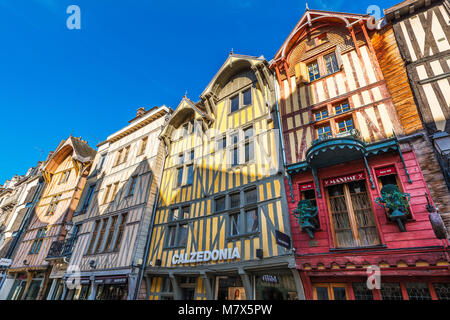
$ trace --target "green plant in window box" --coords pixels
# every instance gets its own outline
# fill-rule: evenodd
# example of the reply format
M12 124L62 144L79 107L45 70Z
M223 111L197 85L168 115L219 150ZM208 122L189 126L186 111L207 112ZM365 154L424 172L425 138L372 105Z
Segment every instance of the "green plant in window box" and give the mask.
M314 239L314 232L320 227L318 217L318 209L314 206L310 200L299 200L297 208L293 211L293 215L297 220L302 230L304 230L308 234L311 239Z
M376 197L375 202L383 208L388 209L388 215L390 220L397 223L401 232L406 232L406 228L404 223L407 219L409 214L408 209L410 198L411 197L409 193L402 193L396 185L390 184L386 184L381 190L381 197Z

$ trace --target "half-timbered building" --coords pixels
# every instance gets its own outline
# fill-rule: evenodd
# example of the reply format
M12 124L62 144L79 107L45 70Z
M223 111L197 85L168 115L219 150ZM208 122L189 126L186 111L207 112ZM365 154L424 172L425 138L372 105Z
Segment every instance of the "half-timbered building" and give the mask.
M39 198L45 183L42 174L41 170L43 166L43 162L39 162L36 166L29 169L27 173L23 176L18 177L12 185L14 186L14 193L4 201L0 201L0 208L3 209L8 207L11 208L0 227L3 231L0 234L0 270L2 270L0 281L0 300L6 300L8 294L14 282L14 277L8 276L7 269L11 266L13 257L22 236L34 211L34 208ZM8 186L4 185L2 191L8 188L11 189L11 185ZM14 181L8 181L9 184Z
M136 299L138 292L138 283L143 273L142 267L149 229L154 211L164 158L164 147L158 138L172 110L164 105L147 110L139 108L136 116L127 126L111 135L98 146L98 153L74 219L76 232L67 240L75 243L71 255L69 268L64 276L65 282L55 292L53 299L78 300L115 300ZM79 283L72 288L70 284L78 279Z
M450 92L450 3L445 0L407 0L385 10L385 18L392 26L399 50L402 58L424 127L423 135L430 147L420 151L427 159L427 164L421 167L427 171L428 185L442 216L448 227L450 227ZM441 172L435 169L435 157L438 160L441 168Z
M287 211L283 180L283 165L279 141L274 79L264 58L241 55L231 53L203 93L199 102L195 103L184 97L160 137L168 150L161 185L157 210L154 221L145 278L147 299L194 299L198 300L295 299L304 295L290 248L290 225Z
M376 48L372 42L375 31L370 30L374 24L368 15L352 14L313 10L306 11L272 60L271 67L276 72L280 94L280 108L283 138L286 154L286 184L297 265L301 275L307 299L390 299L439 298L442 292L445 297L449 288L448 252L443 241L447 241L441 222L437 240L430 221L428 208L434 212L434 206L409 135L422 127L408 84L405 72L397 72L398 89L392 96L383 72L389 69L381 67L377 53L382 52L381 41ZM366 285L369 274L375 276L382 275L381 287L374 280L373 287Z
M46 184L27 229L22 238L9 271L9 275L13 276L15 280L7 299L16 300L39 300L45 298L53 280L50 279L50 275L57 266L49 259L49 254L55 242L64 239L82 191L96 153L84 140L71 136L67 139L62 141L56 150L50 156L43 169L43 174Z

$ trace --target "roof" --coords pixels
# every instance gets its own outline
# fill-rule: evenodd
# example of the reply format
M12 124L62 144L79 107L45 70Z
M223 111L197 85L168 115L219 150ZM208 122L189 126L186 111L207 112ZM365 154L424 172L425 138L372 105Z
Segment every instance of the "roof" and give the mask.
M405 0L389 8L384 10L385 17L388 22L395 20L413 13L421 8L435 3L442 2L441 0Z
M286 58L288 52L290 48L291 41L294 37L297 34L307 26L311 26L315 22L319 20L328 19L334 19L340 21L345 24L346 27L350 27L360 21L367 20L371 18L369 14L355 14L339 12L328 11L318 10L311 10L307 9L280 48L277 52L274 58L271 62L271 65L277 61Z

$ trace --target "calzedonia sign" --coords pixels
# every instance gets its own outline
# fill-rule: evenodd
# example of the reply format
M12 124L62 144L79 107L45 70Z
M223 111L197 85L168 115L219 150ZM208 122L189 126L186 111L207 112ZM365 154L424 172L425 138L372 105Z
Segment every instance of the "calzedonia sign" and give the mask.
M172 263L173 265L194 263L214 261L223 260L228 260L239 259L241 258L239 248L235 247L235 248L222 249L218 250L193 252L182 254L174 254L172 258Z

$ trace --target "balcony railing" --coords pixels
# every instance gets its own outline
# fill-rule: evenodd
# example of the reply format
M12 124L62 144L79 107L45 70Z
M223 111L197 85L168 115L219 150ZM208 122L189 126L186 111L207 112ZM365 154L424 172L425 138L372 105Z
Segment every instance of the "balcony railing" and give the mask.
M75 240L74 238L70 238L68 239L55 241L52 243L46 259L55 259L59 258L70 257L72 253L74 242L75 244Z
M352 138L357 140L361 140L361 136L360 132L356 129L352 129L352 130L345 131L337 133L334 136L330 133L321 136L320 138L313 141L313 145L314 145L323 141L332 140L330 139L347 138Z

